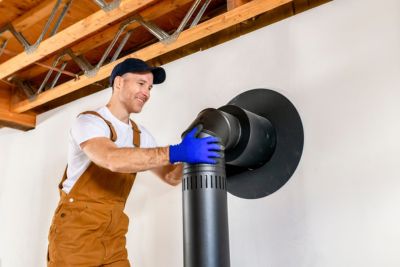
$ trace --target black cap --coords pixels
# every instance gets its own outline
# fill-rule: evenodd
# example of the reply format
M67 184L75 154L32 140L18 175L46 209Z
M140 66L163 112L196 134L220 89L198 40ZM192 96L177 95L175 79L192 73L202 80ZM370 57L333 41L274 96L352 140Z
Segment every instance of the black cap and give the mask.
M155 84L159 84L165 81L166 75L165 70L161 67L152 67L148 65L143 61L139 59L135 58L128 58L114 67L110 76L110 85L113 86L113 83L116 76L121 76L126 73L152 72L153 76L153 83Z

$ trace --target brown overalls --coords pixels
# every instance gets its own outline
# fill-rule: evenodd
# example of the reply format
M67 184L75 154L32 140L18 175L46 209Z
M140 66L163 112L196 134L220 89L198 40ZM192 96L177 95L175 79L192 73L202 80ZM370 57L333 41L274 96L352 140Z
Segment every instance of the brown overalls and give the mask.
M128 196L137 174L128 174L112 172L91 162L88 168L79 178L68 194L62 191L62 184L66 178L66 170L59 186L61 197L53 218L49 234L48 267L79 266L85 267L94 266L130 266L127 256L125 235L128 229L128 217L123 211ZM92 114L100 117L106 122L110 129L110 138L114 143L117 138L113 125L97 113L89 111L81 114ZM138 148L140 144L140 132L136 124L131 120L133 131L133 145Z

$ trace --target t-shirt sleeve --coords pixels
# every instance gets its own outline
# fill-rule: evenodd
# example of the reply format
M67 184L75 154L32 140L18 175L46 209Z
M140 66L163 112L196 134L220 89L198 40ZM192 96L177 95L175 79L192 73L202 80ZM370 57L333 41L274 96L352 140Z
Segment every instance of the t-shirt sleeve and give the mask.
M141 142L140 147L145 148L150 148L157 147L157 144L154 137L153 137L149 131L142 126L141 125L139 126L141 133Z
M82 143L90 139L98 137L104 137L109 138L110 134L110 130L107 124L102 119L97 116L88 114L83 114L78 117L73 124L70 131L71 136L78 146Z

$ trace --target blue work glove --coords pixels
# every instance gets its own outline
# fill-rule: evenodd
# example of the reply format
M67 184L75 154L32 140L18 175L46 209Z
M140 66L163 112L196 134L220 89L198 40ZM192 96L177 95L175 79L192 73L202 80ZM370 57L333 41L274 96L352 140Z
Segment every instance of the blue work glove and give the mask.
M181 143L176 145L171 145L169 149L170 163L180 162L184 162L192 164L206 163L209 164L215 164L218 162L214 159L222 156L217 152L221 151L221 146L218 138L211 136L203 138L197 138L196 135L201 128L196 127L186 134Z

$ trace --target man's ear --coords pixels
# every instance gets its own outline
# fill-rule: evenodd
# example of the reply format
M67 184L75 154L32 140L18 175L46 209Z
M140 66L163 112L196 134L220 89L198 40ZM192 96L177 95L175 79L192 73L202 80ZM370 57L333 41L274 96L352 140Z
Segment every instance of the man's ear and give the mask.
M114 79L114 89L120 89L123 85L123 78L120 76L116 76Z

